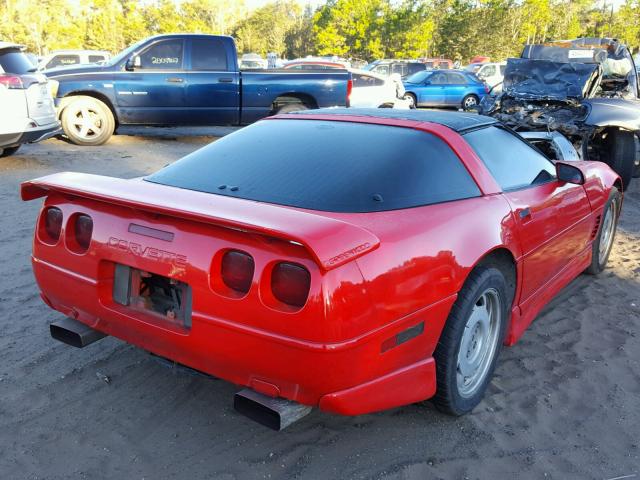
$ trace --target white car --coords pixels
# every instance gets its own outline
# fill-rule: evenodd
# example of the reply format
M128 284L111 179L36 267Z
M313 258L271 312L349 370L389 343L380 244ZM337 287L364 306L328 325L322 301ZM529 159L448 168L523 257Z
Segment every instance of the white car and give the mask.
M0 42L0 107L0 156L7 156L16 152L21 144L40 141L50 137L60 132L60 125L58 121L50 89L52 85L44 75L35 72L35 68L22 51L23 47L16 44L5 42Z
M464 68L464 70L475 74L478 78L486 83L493 90L492 93L499 93L504 77L504 73L506 66L506 62L500 62L498 63L481 63L471 64Z
M369 71L353 69L348 69L352 73L353 87L350 99L350 106L356 108L380 108L378 107L409 109L412 103L404 99L404 87L400 77L397 73L387 77Z
M57 50L41 58L38 64L38 70L41 71L61 67L71 66L83 64L90 64L102 62L109 60L111 58L111 54L106 51L88 50Z

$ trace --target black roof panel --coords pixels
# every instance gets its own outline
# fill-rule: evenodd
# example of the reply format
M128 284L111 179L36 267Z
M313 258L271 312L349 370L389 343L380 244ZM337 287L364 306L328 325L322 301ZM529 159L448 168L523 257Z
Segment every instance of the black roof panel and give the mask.
M312 115L316 114L333 115L343 115L362 116L436 123L440 124L459 132L484 126L495 124L496 120L490 117L467 112L448 111L424 109L416 109L406 110L383 108L324 108L322 109L308 110L296 112L291 112L300 115Z

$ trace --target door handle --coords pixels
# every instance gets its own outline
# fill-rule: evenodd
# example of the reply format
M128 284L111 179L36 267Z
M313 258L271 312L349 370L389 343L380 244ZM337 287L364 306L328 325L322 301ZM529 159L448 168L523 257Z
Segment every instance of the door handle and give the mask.
M220 77L219 79L218 77L218 82L221 83L232 83L234 79L230 77Z
M183 83L184 81L184 79L179 77L170 77L166 79L167 82L174 83Z
M529 207L522 209L519 211L519 215L521 219L525 220L526 219L527 220L531 218L531 212Z

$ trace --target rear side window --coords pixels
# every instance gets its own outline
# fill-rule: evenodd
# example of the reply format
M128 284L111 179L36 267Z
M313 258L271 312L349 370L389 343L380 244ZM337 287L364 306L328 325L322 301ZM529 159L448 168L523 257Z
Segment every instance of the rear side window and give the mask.
M373 212L407 208L479 196L480 191L459 159L443 141L428 133L405 128L366 124L312 120L265 120L227 136L193 153L148 177L147 181L220 195L322 211L343 212Z
M553 163L519 137L501 128L492 126L465 134L465 138L481 159L503 190L514 190L548 182L555 179L555 167Z
M89 63L96 63L105 60L105 57L102 55L89 55L88 58Z
M142 69L174 70L178 70L182 69L183 61L183 40L175 39L177 40L168 40L159 42L154 44L148 48L139 55Z
M57 55L54 57L47 63L46 68L48 69L63 66L75 65L80 63L80 59L79 55L67 54L69 55Z
M226 51L223 42L217 39L192 39L191 66L192 70L228 71Z
M35 71L34 67L28 59L20 50L14 49L0 50L0 69L6 73L23 74L31 71Z
M457 73L453 73L451 72L447 74L447 76L449 84L460 85L468 84L467 83L467 79L464 75Z

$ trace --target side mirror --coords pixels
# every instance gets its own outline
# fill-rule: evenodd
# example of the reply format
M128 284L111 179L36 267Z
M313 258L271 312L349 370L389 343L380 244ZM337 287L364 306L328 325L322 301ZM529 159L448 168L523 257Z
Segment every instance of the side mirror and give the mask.
M126 63L125 68L127 71L132 71L137 68L141 68L141 61L140 57L136 55L128 59Z
M579 185L583 185L585 182L584 176L582 172L579 168L574 166L567 163L560 162L556 162L556 172L558 180L567 183L575 184Z

